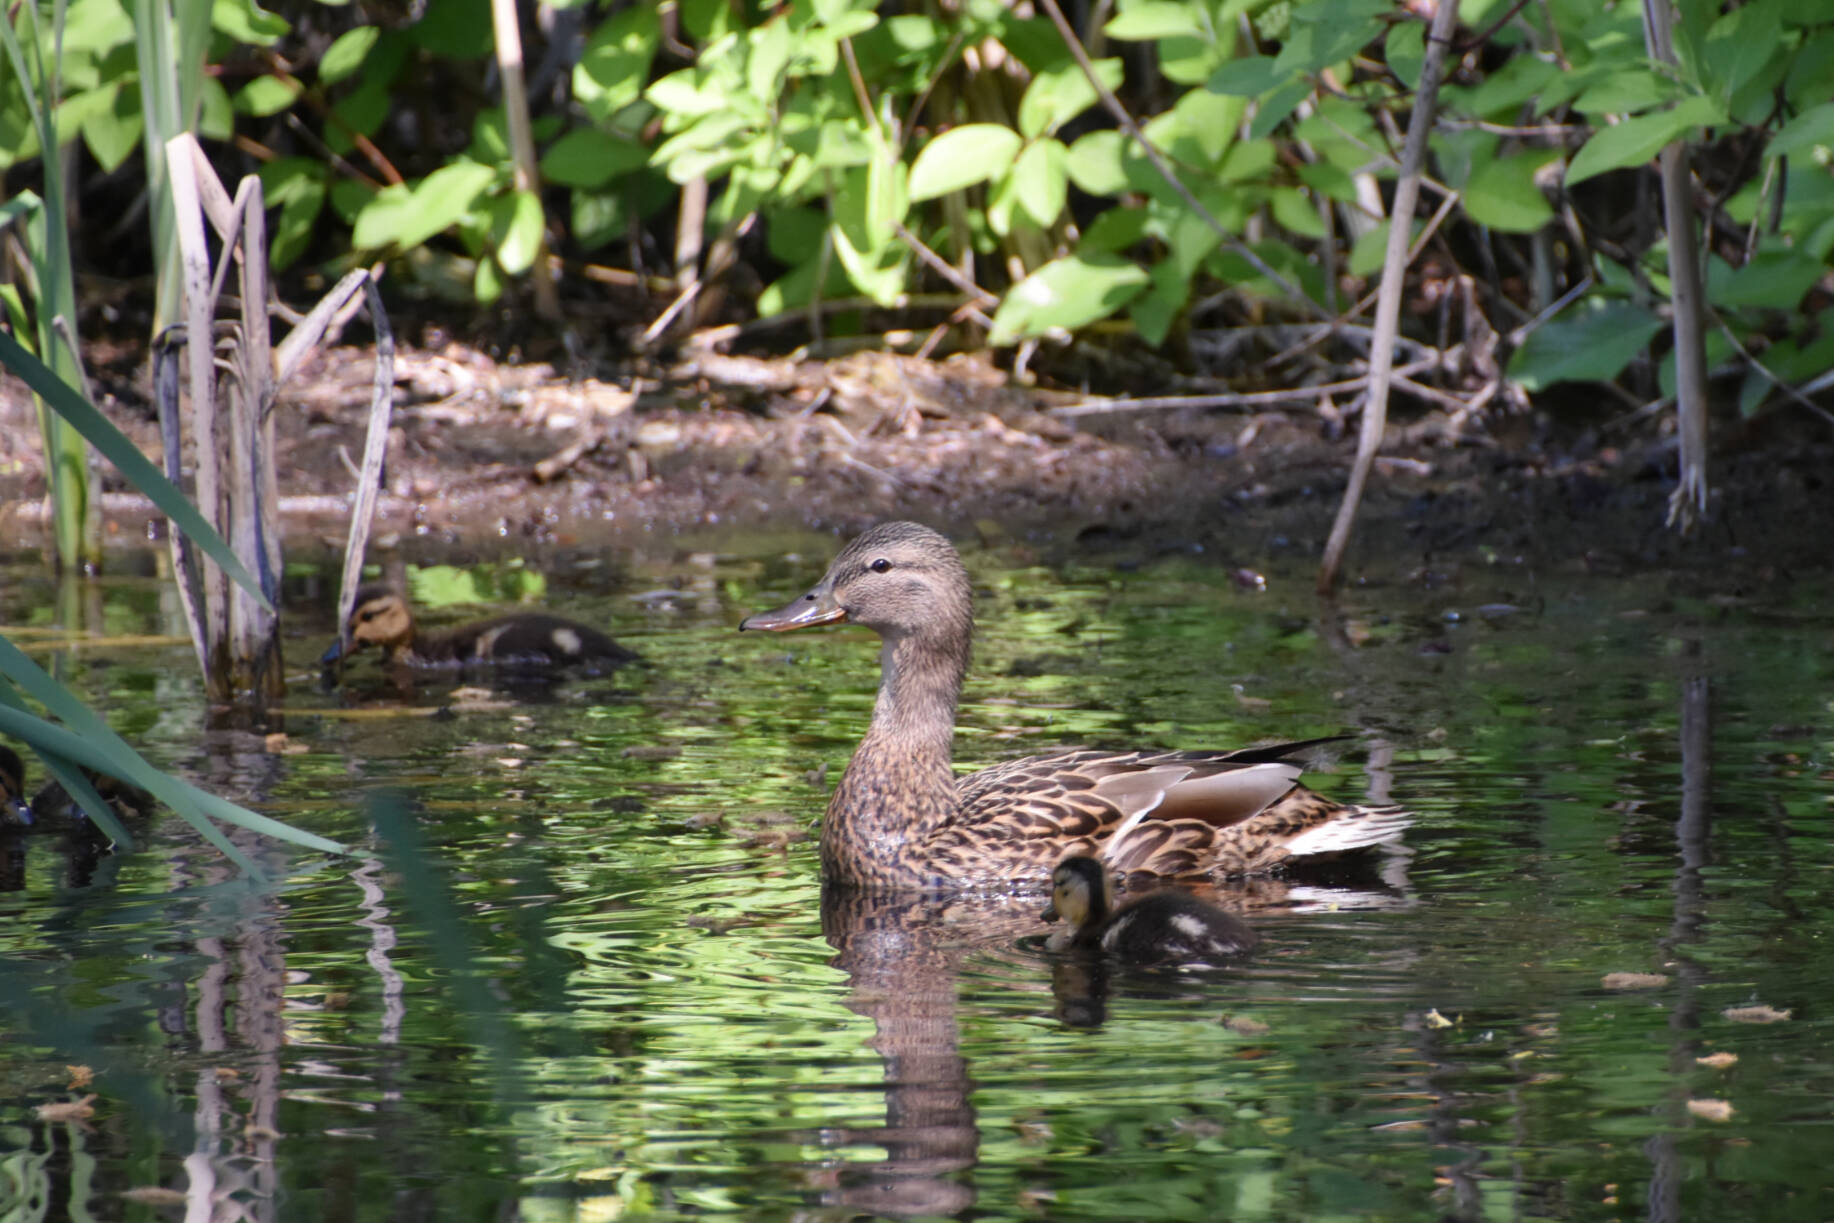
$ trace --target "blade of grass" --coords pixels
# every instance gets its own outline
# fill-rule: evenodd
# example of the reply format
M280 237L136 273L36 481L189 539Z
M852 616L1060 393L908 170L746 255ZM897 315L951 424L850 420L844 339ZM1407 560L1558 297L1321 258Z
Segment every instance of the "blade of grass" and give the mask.
M71 693L4 637L0 637L0 672L70 729L60 727L14 709L0 709L0 729L76 762L142 786L218 843L220 836L207 820L214 818L305 847L331 853L347 852L341 844L258 814L162 772L149 763ZM224 840L218 845L242 863L242 857Z

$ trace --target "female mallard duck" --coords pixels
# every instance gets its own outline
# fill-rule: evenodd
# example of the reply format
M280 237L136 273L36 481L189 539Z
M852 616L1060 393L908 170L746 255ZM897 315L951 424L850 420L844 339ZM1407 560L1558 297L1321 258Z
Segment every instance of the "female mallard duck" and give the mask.
M919 524L899 522L874 526L843 550L817 585L785 607L746 618L740 628L785 631L841 622L863 624L881 635L882 680L871 723L829 803L820 841L825 876L837 882L877 888L959 889L1041 882L1065 854L1100 854L1114 870L1170 876L1262 873L1294 859L1358 849L1397 838L1410 821L1400 809L1339 804L1295 784L1302 768L1285 758L1307 743L1228 751L1119 752L1080 750L1004 763L958 779L950 764L954 719L972 642L972 590L956 550L941 535Z
M1077 854L1061 861L1052 873L1052 900L1040 916L1049 923L1063 917L1068 929L1053 934L1048 944L1055 949L1101 949L1131 964L1188 963L1227 959L1253 950L1260 937L1237 917L1174 887L1158 889L1114 908L1111 878L1099 860Z
M359 588L344 634L323 655L320 663L327 666L372 644L380 648L385 665L429 667L492 663L520 666L556 667L577 664L616 665L635 661L640 657L597 630L566 619L541 613L517 613L419 635L406 597L382 583L371 583Z

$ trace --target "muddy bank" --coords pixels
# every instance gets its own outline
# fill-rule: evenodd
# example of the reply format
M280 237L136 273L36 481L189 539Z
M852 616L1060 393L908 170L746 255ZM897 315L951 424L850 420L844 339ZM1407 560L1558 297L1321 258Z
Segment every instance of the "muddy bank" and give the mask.
M502 365L473 348L454 343L402 351L378 534L383 542L489 551L621 547L645 550L706 528L853 530L887 516L1128 551L1201 548L1233 563L1304 562L1320 551L1348 472L1354 423L1304 410L1251 414L1183 409L1063 415L1069 395L1020 386L982 358L930 362L878 353L805 363L704 353L607 381L565 378L548 364ZM1444 415L1400 405L1364 508L1348 574L1378 580L1441 580L1463 565L1505 562L1621 571L1649 565L1690 570L1731 591L1829 563L1834 443L1819 423L1779 414L1716 437L1713 516L1690 540L1662 528L1674 457L1660 422L1636 420L1603 429L1524 412L1454 432ZM371 353L363 347L319 353L284 392L276 414L289 546L307 553L341 544L370 392ZM14 379L0 389L0 530L8 540L37 543L43 480L31 403ZM100 355L97 393L107 411L152 456L158 434L142 392L145 362L122 351ZM115 538L145 538L145 505L110 479L105 507Z

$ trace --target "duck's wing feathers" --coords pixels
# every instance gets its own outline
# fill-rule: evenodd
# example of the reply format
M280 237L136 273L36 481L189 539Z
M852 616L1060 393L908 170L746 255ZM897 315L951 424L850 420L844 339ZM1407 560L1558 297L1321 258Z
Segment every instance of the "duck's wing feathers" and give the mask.
M1097 853L1117 872L1143 871L1166 876L1243 873L1268 869L1292 858L1337 853L1394 839L1409 821L1399 808L1374 808L1336 803L1295 784L1302 768L1285 757L1320 740L1229 752L1113 752L1081 750L1008 762L958 779L959 809L941 839L971 841L998 838L1007 857L1023 846L1037 845L1036 859L1046 865L1069 853Z

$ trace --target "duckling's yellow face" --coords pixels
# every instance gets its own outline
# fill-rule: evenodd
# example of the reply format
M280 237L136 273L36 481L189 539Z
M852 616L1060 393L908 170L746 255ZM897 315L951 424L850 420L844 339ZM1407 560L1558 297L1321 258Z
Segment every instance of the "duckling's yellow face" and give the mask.
M411 615L404 598L392 592L386 592L360 600L352 611L349 623L349 636L354 649L360 649L372 644L380 646L386 654L407 644L412 637L413 627Z
M1066 859L1055 868L1052 878L1052 901L1042 915L1047 922L1062 918L1074 929L1079 929L1092 922L1100 922L1111 909L1111 886L1106 870L1098 860L1078 854Z
M1090 895L1087 881L1066 866L1060 866L1053 872L1051 902L1042 915L1047 922L1061 918L1073 928L1080 928L1086 921L1090 906Z

